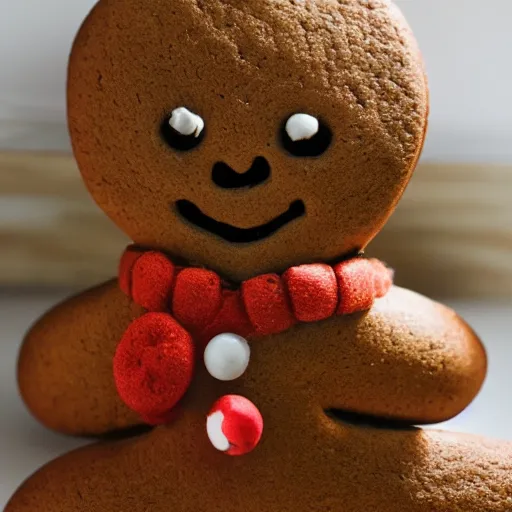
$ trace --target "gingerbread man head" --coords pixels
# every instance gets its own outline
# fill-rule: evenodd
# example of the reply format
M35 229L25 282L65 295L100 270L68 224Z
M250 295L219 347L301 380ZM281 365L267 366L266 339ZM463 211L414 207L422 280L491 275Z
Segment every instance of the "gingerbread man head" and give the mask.
M387 0L126 0L99 1L76 38L70 62L68 90L69 122L75 155L85 182L98 204L135 243L161 250L190 263L208 266L235 281L263 272L280 271L299 263L334 260L363 250L387 220L410 178L422 147L426 126L428 94L419 52L402 14Z

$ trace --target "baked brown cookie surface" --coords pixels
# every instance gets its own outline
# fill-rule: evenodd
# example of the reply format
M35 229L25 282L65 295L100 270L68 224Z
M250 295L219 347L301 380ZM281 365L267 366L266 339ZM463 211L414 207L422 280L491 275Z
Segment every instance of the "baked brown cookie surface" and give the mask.
M66 301L49 312L30 330L20 353L18 367L18 378L20 391L27 405L35 417L49 428L68 434L98 434L129 427L140 422L138 416L127 408L117 395L112 374L112 360L118 343L124 331L132 321L143 313L143 309L129 300L121 291L116 279L92 289Z
M364 249L390 215L410 177L422 147L426 125L428 93L420 55L406 23L396 8L387 1L295 1L285 0L191 1L110 0L98 3L79 33L70 59L68 97L70 127L75 154L86 183L98 204L135 242L214 269L236 281L269 271L282 271L296 263L331 260ZM297 112L317 117L322 126L315 148L303 148L291 142L283 126ZM201 117L205 127L195 141L172 140L172 134L162 134L173 111L182 106ZM190 150L175 150L175 145L187 147L198 144Z
M139 437L101 443L69 454L47 465L24 483L7 506L6 512L224 511L335 512L508 512L512 505L512 445L468 436L421 430L412 426L445 421L462 411L478 393L486 374L486 354L476 334L453 311L412 292L391 286L389 269L358 256L387 220L412 174L424 142L428 104L427 87L419 52L405 20L388 0L100 0L80 30L70 58L68 92L69 119L74 151L85 182L98 204L138 245L122 257L120 280L103 284L56 307L31 328L20 355L19 388L30 410L46 425L64 433L101 435L147 423L159 425ZM223 380L203 360L204 347L190 319L206 328L230 325L244 351L250 351L250 363L236 378ZM250 447L234 444L223 429L232 419L222 416L220 425L210 426L212 406L221 397L242 397L255 408L264 422L263 434ZM176 375L161 368L183 369L177 363L195 365L187 390L168 417L137 414L126 405L127 398L155 398ZM177 341L198 356L178 358ZM246 453L238 458L226 455L234 448ZM240 431L255 425L243 422Z
M200 376L182 415L175 422L136 439L98 444L69 454L44 467L23 485L7 507L6 512L27 512L37 510L48 512L115 512L123 510L162 512L169 510L184 512L244 511L317 512L332 510L343 512L359 512L363 509L382 512L509 512L512 496L512 445L465 435L396 427L370 419L367 426L343 415L328 415L297 386L290 382L287 392L263 397L259 401L266 423L266 432L258 449L242 457L229 457L212 449L205 435L205 415L215 391ZM257 401L256 390L250 397Z
M296 406L307 400L325 410L335 409L416 424L426 424L444 421L458 414L473 400L485 378L486 356L478 338L454 312L410 291L394 288L367 313L338 317L316 324L298 325L281 334L255 339L251 344L252 362L243 378L219 388L211 378L203 385L211 390L211 402L229 390L260 402L284 399L294 386L305 388ZM140 418L126 407L117 395L112 370L112 362L117 344L131 320L142 314L141 308L129 304L113 281L74 298L49 313L30 332L20 355L19 378L22 395L33 413L48 427L71 434L101 434L141 424Z

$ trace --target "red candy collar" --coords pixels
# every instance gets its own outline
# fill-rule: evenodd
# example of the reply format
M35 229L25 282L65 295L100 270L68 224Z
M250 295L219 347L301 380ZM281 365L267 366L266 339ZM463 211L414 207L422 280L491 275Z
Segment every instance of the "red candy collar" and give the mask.
M186 392L192 380L196 354L201 355L210 340L221 333L233 333L248 339L280 333L301 322L317 322L335 315L346 315L370 309L375 299L384 296L392 285L393 274L383 263L374 259L354 258L332 266L325 264L308 264L290 268L283 275L267 274L258 276L243 282L238 289L232 289L215 272L200 268L177 266L164 253L141 250L131 245L124 253L120 263L119 284L124 293L149 312L130 324L120 342L114 360L114 377L120 397L149 424L165 423L171 419L172 410ZM254 424L262 424L260 417L255 416ZM229 407L237 411L236 404ZM245 402L242 409L247 410Z

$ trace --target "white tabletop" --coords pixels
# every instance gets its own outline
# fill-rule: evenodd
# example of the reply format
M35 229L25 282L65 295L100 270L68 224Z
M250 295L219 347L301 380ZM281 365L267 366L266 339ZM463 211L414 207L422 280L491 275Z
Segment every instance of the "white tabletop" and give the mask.
M88 441L67 438L48 431L39 425L29 416L17 394L15 378L17 354L22 336L29 325L44 311L63 296L64 292L38 293L0 291L0 403L2 414L0 425L0 509L2 509L18 485L38 467L57 456L83 444ZM512 325L512 304L459 303L451 305L469 321L485 342L489 354L490 366L488 378L481 393L469 409L455 419L441 426L446 429L463 431L512 440L511 422L512 418L512 402L509 398L512 381L512 345L511 341Z

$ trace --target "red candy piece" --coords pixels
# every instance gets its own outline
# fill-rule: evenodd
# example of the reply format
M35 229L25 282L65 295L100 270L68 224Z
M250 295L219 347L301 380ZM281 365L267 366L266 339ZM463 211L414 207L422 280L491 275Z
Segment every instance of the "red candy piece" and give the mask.
M350 314L370 309L373 304L375 296L374 281L375 271L373 265L367 260L362 258L345 261L333 267L338 281L338 287L340 294L340 300L337 312L338 315Z
M338 289L336 276L331 266L323 264L311 264L291 268L283 275L283 279L288 289L292 305L296 319L302 322L313 322L323 320L333 315L338 304Z
M198 342L205 347L212 338L222 333L233 333L243 337L247 337L254 332L244 307L240 293L238 291L226 290L222 290L222 305L221 309L213 321L198 337Z
M135 263L138 259L143 253L139 250L132 246L130 246L124 252L120 261L118 272L118 279L119 285L121 289L127 296L131 297L132 275L132 271Z
M157 252L147 252L138 258L133 267L132 276L132 296L136 303L149 311L157 312L169 310L169 301L171 296L174 277L174 266L172 262L162 254Z
M375 273L374 278L374 282L375 296L378 298L384 297L388 292L392 285L393 281L393 274L392 270L388 269L382 262L376 259L369 260L373 267Z
M132 322L123 336L114 356L114 378L118 393L127 406L139 413L142 417L158 423L168 417L169 412L183 396L191 383L194 366L194 349L192 340L188 332L169 315L164 313L149 313Z
M221 290L221 281L218 275L211 271L195 268L186 268L177 274L173 295L172 309L174 317L184 326L194 332L201 331L205 329L214 319L221 308L222 297Z
M142 414L140 415L142 420L145 424L155 426L169 424L173 422L179 415L180 411L179 410L179 405L173 409L162 414L156 415L146 415Z
M287 295L280 277L276 274L266 274L254 278L242 283L242 295L246 310L250 320L255 330L259 334L266 335L279 333L288 329L296 323Z
M208 416L207 425L207 432L210 440L216 449L233 456L243 455L252 452L260 442L263 430L263 419L257 407L250 401L242 396L234 395L227 395L218 400L214 405Z

